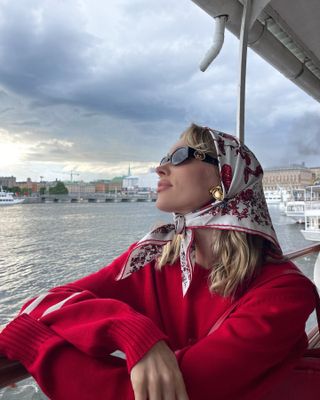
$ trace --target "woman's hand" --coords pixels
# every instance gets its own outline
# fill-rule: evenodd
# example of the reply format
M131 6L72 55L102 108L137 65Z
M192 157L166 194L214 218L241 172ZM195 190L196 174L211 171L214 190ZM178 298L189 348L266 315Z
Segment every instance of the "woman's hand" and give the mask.
M176 357L164 341L160 341L155 344L135 366L131 369L131 381L135 397L135 400L188 400L188 396L185 387L182 375L177 362Z

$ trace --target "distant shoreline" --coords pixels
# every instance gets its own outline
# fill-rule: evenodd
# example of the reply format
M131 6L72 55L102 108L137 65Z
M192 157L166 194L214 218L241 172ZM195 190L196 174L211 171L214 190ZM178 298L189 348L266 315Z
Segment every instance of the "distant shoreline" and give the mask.
M98 204L105 203L131 203L135 202L140 203L153 202L157 201L155 197L147 198L148 197L125 196L111 197L101 198L86 197L88 198L76 197L67 197L59 198L59 196L53 197L49 199L42 200L44 199L37 197L30 197L24 198L24 202L20 205L27 204L46 204L61 203L65 204L90 203L94 203Z

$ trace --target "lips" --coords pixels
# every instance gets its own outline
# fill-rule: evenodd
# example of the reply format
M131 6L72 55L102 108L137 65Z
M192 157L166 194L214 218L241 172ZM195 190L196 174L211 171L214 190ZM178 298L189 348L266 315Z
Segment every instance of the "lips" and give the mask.
M173 186L168 182L166 181L162 181L158 183L157 190L158 193L165 190L170 188L171 187Z

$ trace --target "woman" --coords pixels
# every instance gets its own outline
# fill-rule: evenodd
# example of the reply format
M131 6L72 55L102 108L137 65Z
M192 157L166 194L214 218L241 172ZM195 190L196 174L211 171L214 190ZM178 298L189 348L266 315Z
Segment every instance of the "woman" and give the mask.
M203 127L191 125L156 168L159 176L157 208L174 213L174 223L156 228L101 271L73 283L56 288L28 302L23 308L19 316L6 327L0 336L0 351L10 358L20 360L36 379L46 394L52 399L106 399L164 400L261 399L306 348L305 322L315 306L311 281L295 272L297 267L284 259L273 228L262 190L262 168L251 151L234 137ZM240 304L226 320L211 333L211 329L234 301L240 299ZM115 356L115 350L123 351L126 361Z

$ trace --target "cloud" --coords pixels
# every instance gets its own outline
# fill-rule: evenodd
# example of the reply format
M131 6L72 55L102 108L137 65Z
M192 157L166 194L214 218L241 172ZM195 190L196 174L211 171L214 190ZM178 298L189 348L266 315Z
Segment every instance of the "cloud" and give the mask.
M188 118L190 109L205 116L209 108L207 101L229 93L227 71L234 77L233 69L225 68L225 63L217 64L215 70L204 74L200 73L197 66L210 43L213 20L192 4L182 7L166 1L156 6L145 1L135 2L134 7L127 2L110 3L102 12L105 22L105 29L95 29L90 32L90 18L85 17L94 11L94 4L82 2L85 8L81 8L79 1L63 2L49 1L45 2L23 0L14 4L8 3L2 9L2 16L6 23L2 25L0 31L2 60L7 60L0 65L0 76L3 84L8 90L33 100L32 107L40 107L61 104L73 105L84 108L90 111L135 121L146 121L157 122L166 119L180 121ZM208 20L207 31L202 23L202 18ZM208 91L208 77L214 76ZM223 51L228 54L229 43ZM197 92L200 101L194 102ZM72 7L72 23L69 16Z
M84 77L89 68L90 52L97 43L93 36L81 29L83 19L79 10L78 2L72 1L65 2L59 1L51 1L23 0L18 2L3 3L0 9L2 22L0 30L1 40L0 46L2 63L0 69L2 84L9 89L16 93L33 97L50 98L59 98L63 90L67 94L69 81L74 82ZM71 12L74 18L70 18ZM66 86L60 86L63 82Z
M51 140L37 142L29 147L28 153L24 157L25 160L50 161L62 161L62 159L66 159L70 156L74 143L66 140L54 139L49 139Z
M317 165L320 166L320 149L319 145L320 141L320 117L319 113L314 113L308 112L302 117L297 120L295 124L291 128L291 143L292 150L296 156L308 157L309 156L316 156L312 159L317 159Z

